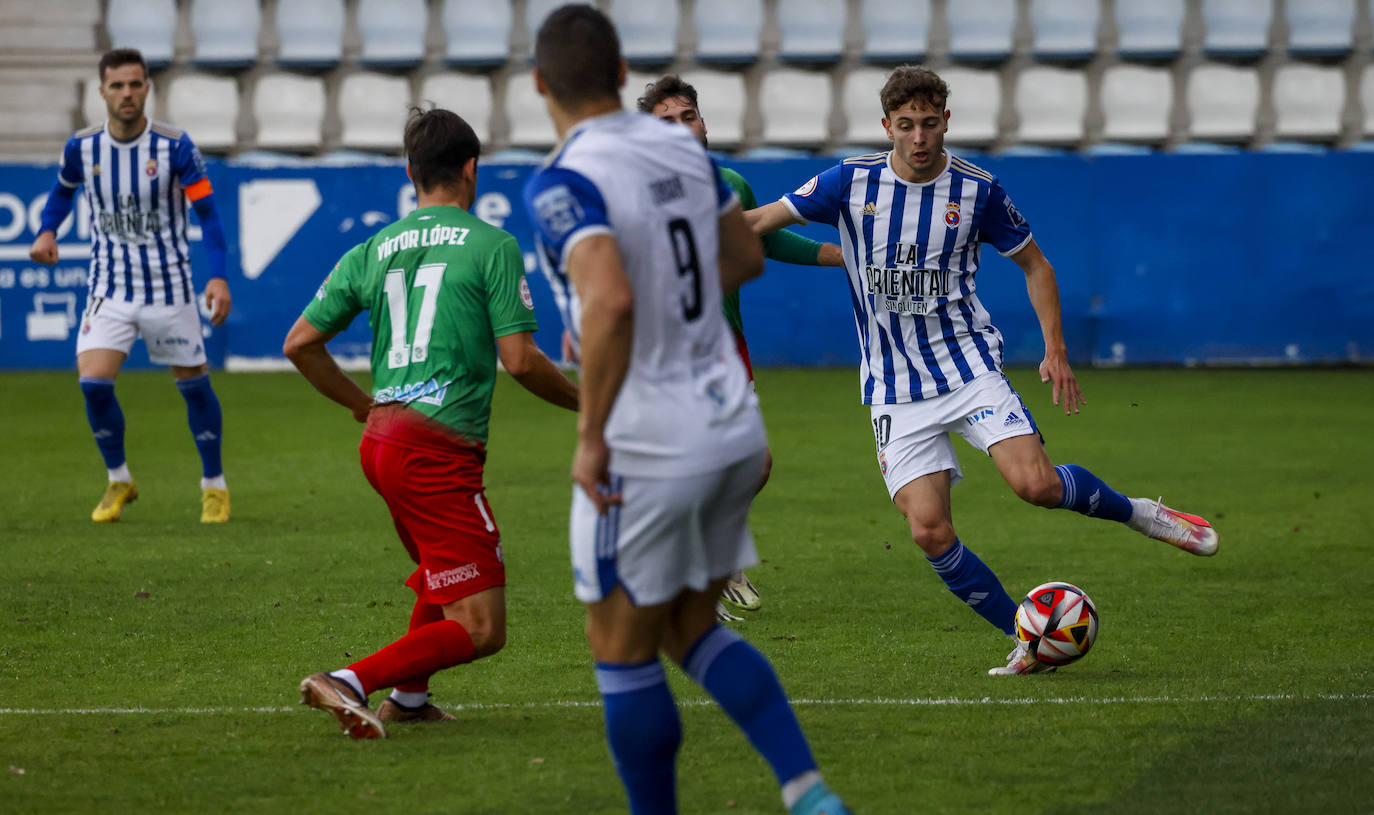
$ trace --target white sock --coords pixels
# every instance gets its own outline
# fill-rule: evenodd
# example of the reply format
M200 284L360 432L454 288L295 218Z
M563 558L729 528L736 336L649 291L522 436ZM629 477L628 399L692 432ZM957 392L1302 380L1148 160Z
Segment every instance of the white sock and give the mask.
M822 780L820 773L816 770L811 770L800 774L782 785L781 792L784 805L788 810L813 786Z
M130 472L126 461L117 468L112 469L108 469L109 482L131 482L132 480Z
M421 707L427 703L429 695L427 691L417 692L406 692L395 689L390 693L390 698L395 702L403 707L412 708Z
M213 488L224 490L228 488L223 474L214 477L201 479L201 490Z
M347 668L329 672L329 675L333 677L347 682L357 693L359 697L365 700L367 696L355 672Z

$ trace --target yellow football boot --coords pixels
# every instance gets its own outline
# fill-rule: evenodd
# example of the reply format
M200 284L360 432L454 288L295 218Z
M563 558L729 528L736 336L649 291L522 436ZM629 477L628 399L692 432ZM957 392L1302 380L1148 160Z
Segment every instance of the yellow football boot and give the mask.
M220 523L227 522L230 518L230 497L227 489L211 488L204 488L202 492L202 514L200 519L202 523Z
M120 519L124 506L136 500L139 494L136 485L132 482L123 482L117 481L109 483L105 492L96 508L92 512L91 517L93 521L105 523L115 522Z

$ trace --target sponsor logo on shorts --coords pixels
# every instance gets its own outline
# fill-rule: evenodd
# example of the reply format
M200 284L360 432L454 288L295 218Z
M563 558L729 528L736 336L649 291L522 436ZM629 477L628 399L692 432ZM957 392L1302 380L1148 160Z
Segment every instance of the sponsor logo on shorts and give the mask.
M477 564L469 563L459 567L435 573L426 570L426 585L431 590L435 590L465 582L481 575Z
M1025 423L1023 419L1014 411L1009 413L1003 423L1004 428L1014 427L1019 426Z
M888 464L885 453L879 453L879 461L881 474L885 476L888 470Z
M966 422L970 425L973 425L980 421L993 415L995 411L991 408L986 408L966 418Z
M187 346L192 343L189 339L182 337L164 337L155 339L154 344L158 346Z

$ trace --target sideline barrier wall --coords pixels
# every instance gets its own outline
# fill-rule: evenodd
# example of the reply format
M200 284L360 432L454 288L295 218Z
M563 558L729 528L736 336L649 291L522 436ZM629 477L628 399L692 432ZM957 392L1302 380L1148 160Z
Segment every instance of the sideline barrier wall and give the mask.
M970 157L999 177L1057 271L1071 362L1105 365L1369 362L1374 355L1374 280L1366 247L1374 238L1374 220L1362 183L1374 177L1374 153L1332 152L1323 154L1248 153L1209 155ZM279 352L284 335L342 253L415 207L413 192L399 162L343 166L296 162L275 166L210 160L207 165L228 237L233 313L224 328L204 331L212 363L237 370L288 365ZM56 267L39 267L27 257L57 165L0 164L0 369L71 369L86 285L89 227L83 197L59 240L62 259ZM858 351L843 271L769 263L766 274L743 289L742 305L753 361L760 366L857 365ZM534 264L530 226L520 199L532 165L482 165L474 214L515 234L523 248L541 329L536 336L541 347L557 360L561 322L549 288ZM1005 336L1008 363L1037 364L1042 354L1041 336L1018 266L987 249L977 280L979 295ZM721 160L748 178L761 204L797 187L838 159ZM361 318L330 345L337 356L366 359L367 327ZM200 291L207 266L194 225L192 251ZM839 240L830 227L811 225L799 231L821 240ZM147 366L146 350L138 343L129 364Z

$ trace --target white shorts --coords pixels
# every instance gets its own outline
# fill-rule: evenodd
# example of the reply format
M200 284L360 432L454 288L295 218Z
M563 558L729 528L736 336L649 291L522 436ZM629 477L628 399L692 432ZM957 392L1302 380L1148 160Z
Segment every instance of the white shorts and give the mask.
M637 607L655 606L672 600L685 590L704 591L711 581L759 562L746 516L761 480L765 454L762 450L721 470L682 478L652 478L612 475L612 491L621 493L624 502L600 516L580 485L574 485L570 524L571 553L577 599L585 603L601 601L619 584Z
M929 399L890 405L871 405L871 414L879 466L891 496L908 483L922 476L946 470L952 471L951 484L963 478L950 436L956 433L984 453L996 442L1015 436L1039 434L1033 418L1005 376L997 371L981 375L955 391Z
M76 347L77 354L94 349L114 349L128 355L136 339L141 335L145 341L150 359L154 364L172 366L195 367L206 363L207 359L203 342L201 316L195 302L176 305L134 303L90 296L83 316Z

